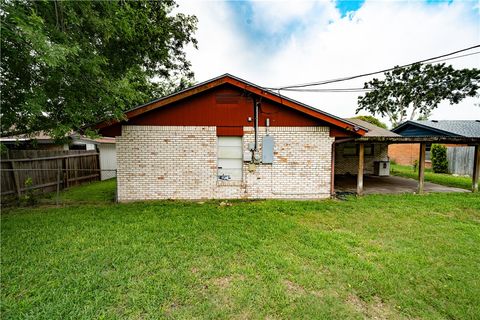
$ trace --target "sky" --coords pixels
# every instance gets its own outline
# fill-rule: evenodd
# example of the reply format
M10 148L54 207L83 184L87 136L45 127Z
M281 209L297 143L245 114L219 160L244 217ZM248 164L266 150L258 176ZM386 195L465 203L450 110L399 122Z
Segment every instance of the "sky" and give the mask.
M199 20L197 33L198 49L187 47L187 57L191 60L196 82L201 82L225 73L229 73L264 87L276 87L325 80L370 72L410 63L480 44L480 1L461 1L457 0L375 1L366 0L354 1L208 1L178 0L179 12L196 15ZM350 117L355 115L359 93L329 93L281 92L285 95L337 116ZM433 113L430 119L442 120L449 119L480 119L479 98L468 98L453 106L443 102ZM447 61L456 68L480 68L480 54ZM322 88L352 88L363 87L363 83L373 78L367 77L341 83L322 86Z

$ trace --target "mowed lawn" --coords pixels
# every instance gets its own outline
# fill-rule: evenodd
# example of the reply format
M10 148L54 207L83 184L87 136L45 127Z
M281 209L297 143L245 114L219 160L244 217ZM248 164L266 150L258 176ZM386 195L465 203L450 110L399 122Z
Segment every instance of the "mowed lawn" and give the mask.
M405 319L480 319L480 196L472 194L431 194L426 196L409 195L369 196L338 201L274 201L230 202L228 206L217 202L196 203L171 201L123 204L87 204L62 207L24 208L4 210L1 221L1 319L156 319L160 318L243 319Z
M425 169L424 180L430 182L442 185L459 188L471 190L472 188L472 178L467 176L455 176L448 174L434 173L431 168ZM418 180L418 167L415 172L412 166L407 166L395 164L391 164L391 174L394 175Z

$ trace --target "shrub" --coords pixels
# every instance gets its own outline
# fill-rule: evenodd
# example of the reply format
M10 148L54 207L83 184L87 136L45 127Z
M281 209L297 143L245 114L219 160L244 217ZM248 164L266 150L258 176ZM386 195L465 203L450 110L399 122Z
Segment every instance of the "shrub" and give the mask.
M431 156L432 168L435 173L447 173L448 171L447 149L444 145L433 144L431 148Z
M25 180L24 184L27 189L24 194L22 199L21 199L23 203L24 203L27 205L34 205L37 203L37 199L35 196L34 190L31 188L33 185L33 181L31 177L27 177Z

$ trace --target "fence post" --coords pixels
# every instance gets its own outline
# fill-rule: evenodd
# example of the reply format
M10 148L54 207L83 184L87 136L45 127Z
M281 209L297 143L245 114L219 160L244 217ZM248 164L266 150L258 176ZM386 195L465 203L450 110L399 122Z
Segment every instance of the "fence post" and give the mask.
M100 155L99 151L96 152L99 152L95 155L96 161L96 166L98 170L98 181L101 181L102 179L101 174L102 176L102 169L100 165Z
M18 174L18 171L16 171L15 161L11 160L10 162L14 179L15 190L18 198L20 199L21 195L21 189L20 182Z
M66 189L68 186L68 168L67 159L69 158L63 158L62 162L64 171L63 174L63 189Z
M480 146L477 144L474 149L474 161L473 165L472 182L472 192L478 192L478 182L480 174Z
M419 164L418 162L419 167L418 180L418 194L423 194L424 192L424 183L425 163L426 143L422 142L420 145Z
M115 202L118 203L118 173L117 169L114 170L115 174L115 178L116 182L115 184L116 188L115 193Z
M57 174L57 178L56 195L56 204L58 207L59 203L59 199L60 185L61 169L62 168L58 167Z

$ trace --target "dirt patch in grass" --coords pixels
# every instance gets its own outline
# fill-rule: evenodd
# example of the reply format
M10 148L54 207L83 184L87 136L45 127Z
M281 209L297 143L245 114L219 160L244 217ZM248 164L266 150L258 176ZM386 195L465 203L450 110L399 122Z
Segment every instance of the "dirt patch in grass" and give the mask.
M298 284L288 280L284 280L284 285L288 293L296 295L301 295L306 294L306 290L302 286Z
M365 301L355 294L348 294L347 303L354 309L365 316L365 318L372 319L380 320L389 319L403 319L403 317L397 313L395 309L386 303L382 301L379 297L373 297L371 301Z
M164 305L163 312L164 310L164 315L169 318L172 318L177 311L184 306L182 304L180 301L174 300Z
M225 289L229 287L233 279L233 277L231 276L227 276L225 277L221 277L213 279L212 282L214 285L220 288Z
M335 292L331 291L319 290L308 290L299 284L296 283L289 280L284 280L283 282L284 286L286 289L288 294L296 296L307 295L312 295L318 297L333 296L337 296L339 295Z
M242 275L230 275L228 276L220 277L211 279L210 282L213 285L221 289L225 289L229 288L231 284L235 281L243 281L245 277Z
M192 274L197 274L199 271L199 269L195 267L192 267L190 271L191 271Z

